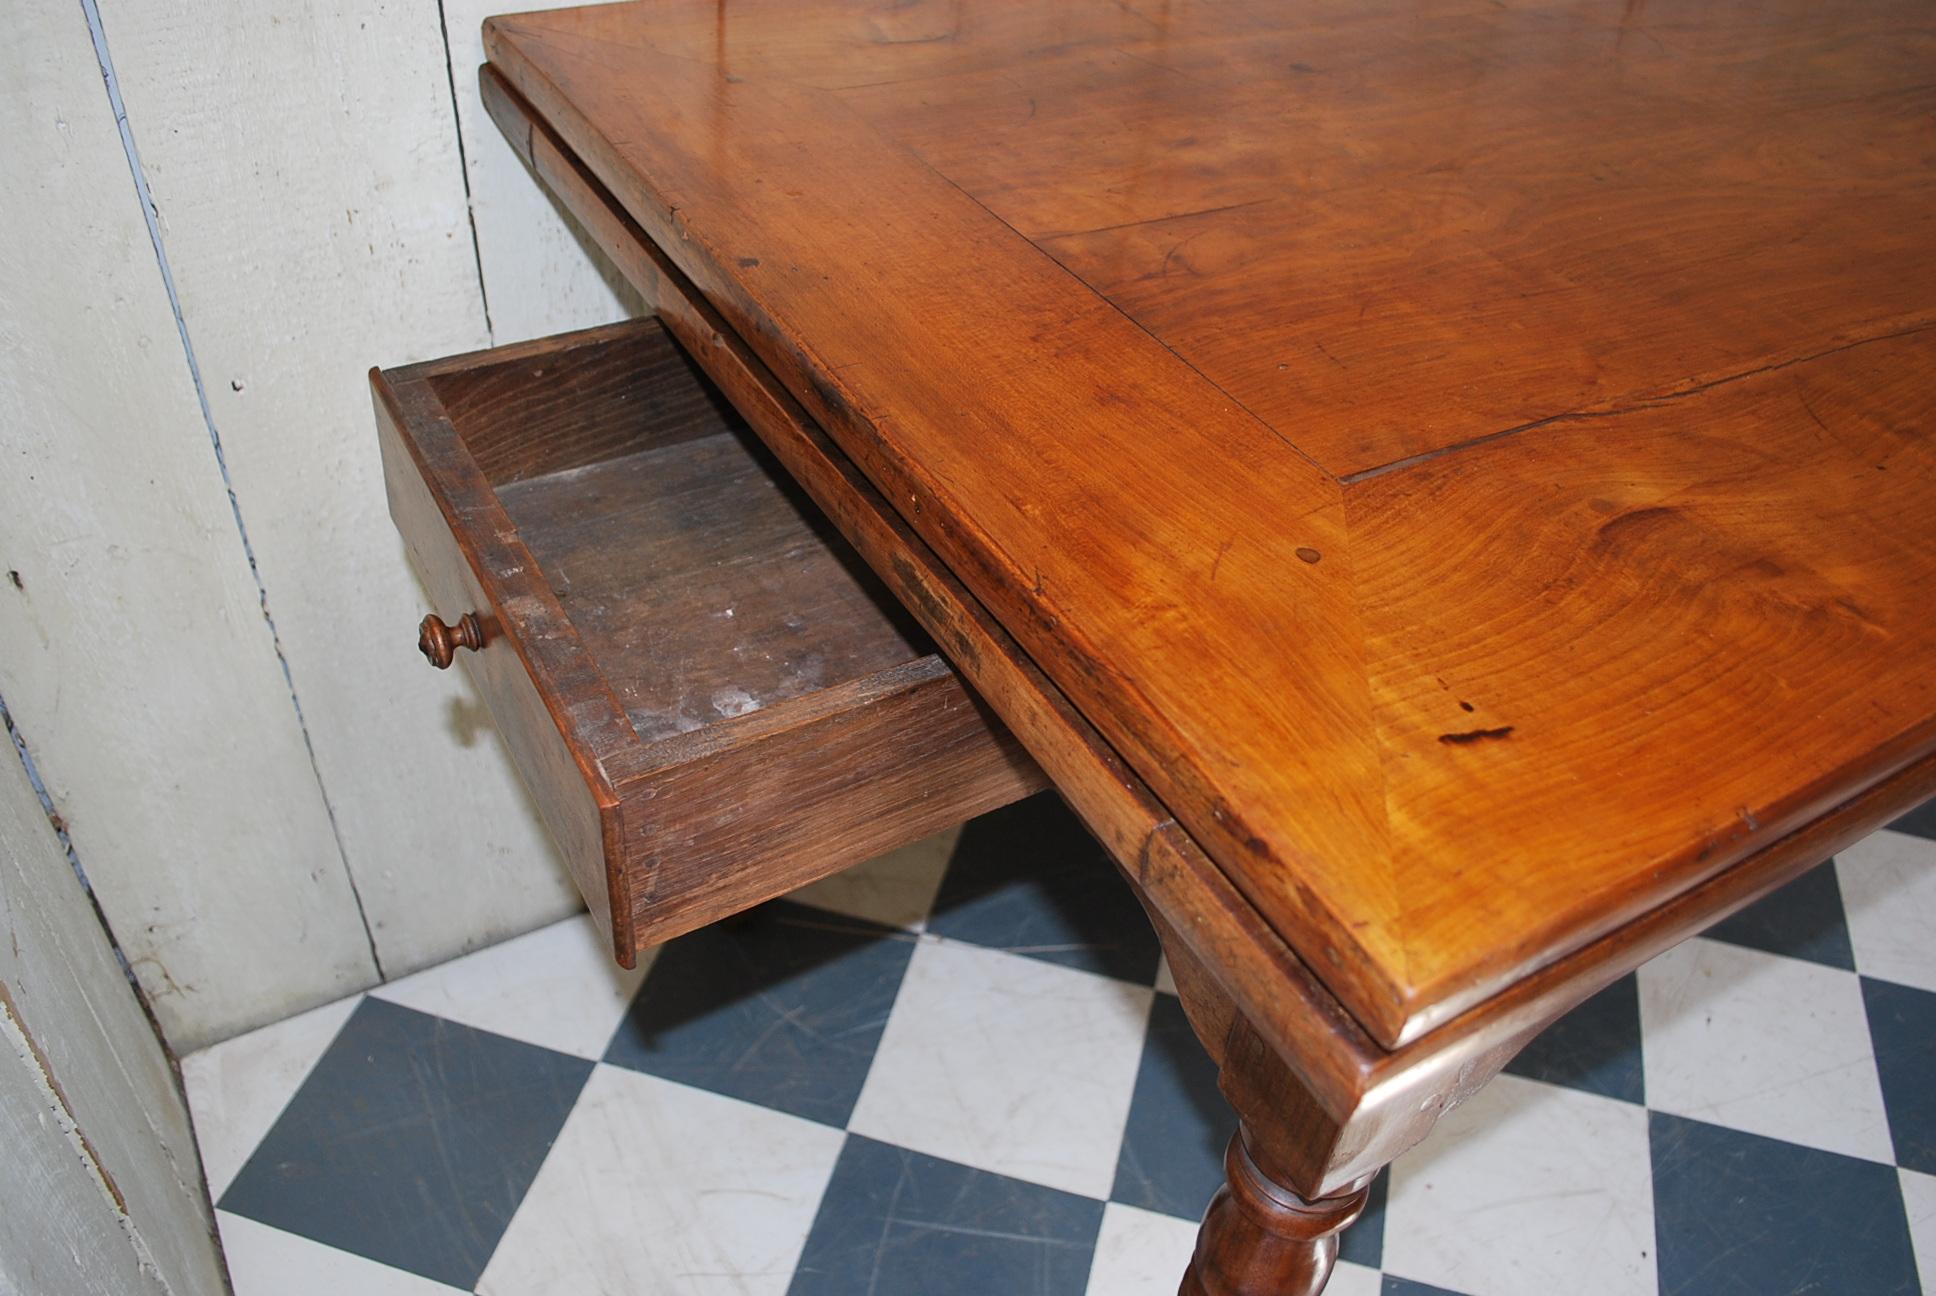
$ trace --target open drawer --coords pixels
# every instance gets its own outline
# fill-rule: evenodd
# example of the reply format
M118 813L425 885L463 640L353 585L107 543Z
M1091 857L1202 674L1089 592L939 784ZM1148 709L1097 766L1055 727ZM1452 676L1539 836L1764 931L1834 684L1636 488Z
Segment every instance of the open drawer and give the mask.
M656 320L643 320L372 374L390 509L434 605L419 642L433 666L463 660L596 917L611 928L617 958L629 966L638 950L1010 801L1042 785L1041 775Z

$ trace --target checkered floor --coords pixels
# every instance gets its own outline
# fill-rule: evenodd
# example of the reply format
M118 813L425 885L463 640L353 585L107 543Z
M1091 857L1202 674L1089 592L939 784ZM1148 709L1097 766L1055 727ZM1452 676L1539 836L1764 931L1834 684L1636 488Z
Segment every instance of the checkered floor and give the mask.
M1139 909L1099 851L1056 800L1041 796L663 948L632 975L609 966L584 919L561 924L190 1056L183 1065L238 1296L374 1296L716 1293L1172 1296L1231 1127L1208 1063L1189 1033ZM1917 1293L1917 1265L1936 1276L1936 806L1930 806L1611 988L1561 1022L1379 1183L1330 1289L1337 1295Z

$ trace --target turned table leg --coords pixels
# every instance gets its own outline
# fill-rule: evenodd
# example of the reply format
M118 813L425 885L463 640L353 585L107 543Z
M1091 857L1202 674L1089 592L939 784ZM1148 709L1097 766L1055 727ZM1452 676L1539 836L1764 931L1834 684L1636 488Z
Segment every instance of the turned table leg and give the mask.
M1156 918L1187 1017L1219 1066L1219 1086L1241 1121L1225 1155L1226 1181L1208 1207L1179 1296L1316 1296L1324 1289L1338 1256L1340 1234L1360 1216L1379 1165L1429 1129L1429 1120L1395 1142L1383 1138L1383 1126L1397 1115L1384 1107L1338 1115L1324 1107L1278 1052L1269 1046L1164 920Z
M1340 1234L1361 1215L1373 1179L1387 1164L1426 1137L1441 1116L1480 1089L1537 1033L1602 983L1589 977L1577 983L1577 994L1547 996L1475 1037L1454 1035L1437 1048L1418 1042L1390 1052L1378 1051L1341 1011L1283 1015L1268 983L1235 994L1186 934L1195 934L1215 953L1215 943L1195 919L1174 925L1149 895L1156 890L1174 901L1185 889L1165 868L1191 866L1183 855L1151 848L1131 875L1166 953L1181 1004L1193 1030L1218 1068L1218 1085L1241 1125L1225 1156L1226 1181L1207 1210L1179 1296L1318 1296L1337 1262ZM1205 867L1191 872L1188 886L1215 886ZM1178 909L1189 915L1191 893L1185 892ZM1153 833L1153 847L1168 839Z
M1230 1141L1225 1160L1227 1183L1212 1199L1201 1228L1194 1257L1181 1285L1179 1296L1316 1296L1324 1289L1336 1261L1340 1233L1360 1216L1370 1183L1368 1179L1339 1194L1311 1202L1271 1177L1253 1158L1244 1129Z

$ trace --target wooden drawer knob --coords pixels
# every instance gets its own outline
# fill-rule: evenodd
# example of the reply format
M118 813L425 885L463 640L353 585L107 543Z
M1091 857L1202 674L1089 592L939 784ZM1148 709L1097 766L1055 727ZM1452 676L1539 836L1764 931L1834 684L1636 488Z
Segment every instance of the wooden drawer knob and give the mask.
M446 669L452 664L456 650L460 647L475 651L483 647L484 639L482 624L476 614L466 612L454 627L445 623L434 613L426 616L420 624L418 646L427 661L437 669Z

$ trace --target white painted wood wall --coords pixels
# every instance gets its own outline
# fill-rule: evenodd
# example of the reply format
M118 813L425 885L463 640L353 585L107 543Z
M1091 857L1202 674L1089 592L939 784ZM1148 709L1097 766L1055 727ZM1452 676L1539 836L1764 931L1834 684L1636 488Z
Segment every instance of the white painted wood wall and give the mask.
M480 21L501 6L485 0L97 0L22 0L0 62L0 131L8 181L0 187L0 692L170 1044L182 1052L562 915L577 903L486 718L456 672L431 672L413 650L423 602L386 514L365 370L616 319L632 309L500 139L476 98Z
M18 760L0 750L0 1292L8 1296L212 1296L223 1289L211 1218L186 1111L164 1055L95 918L92 907Z

